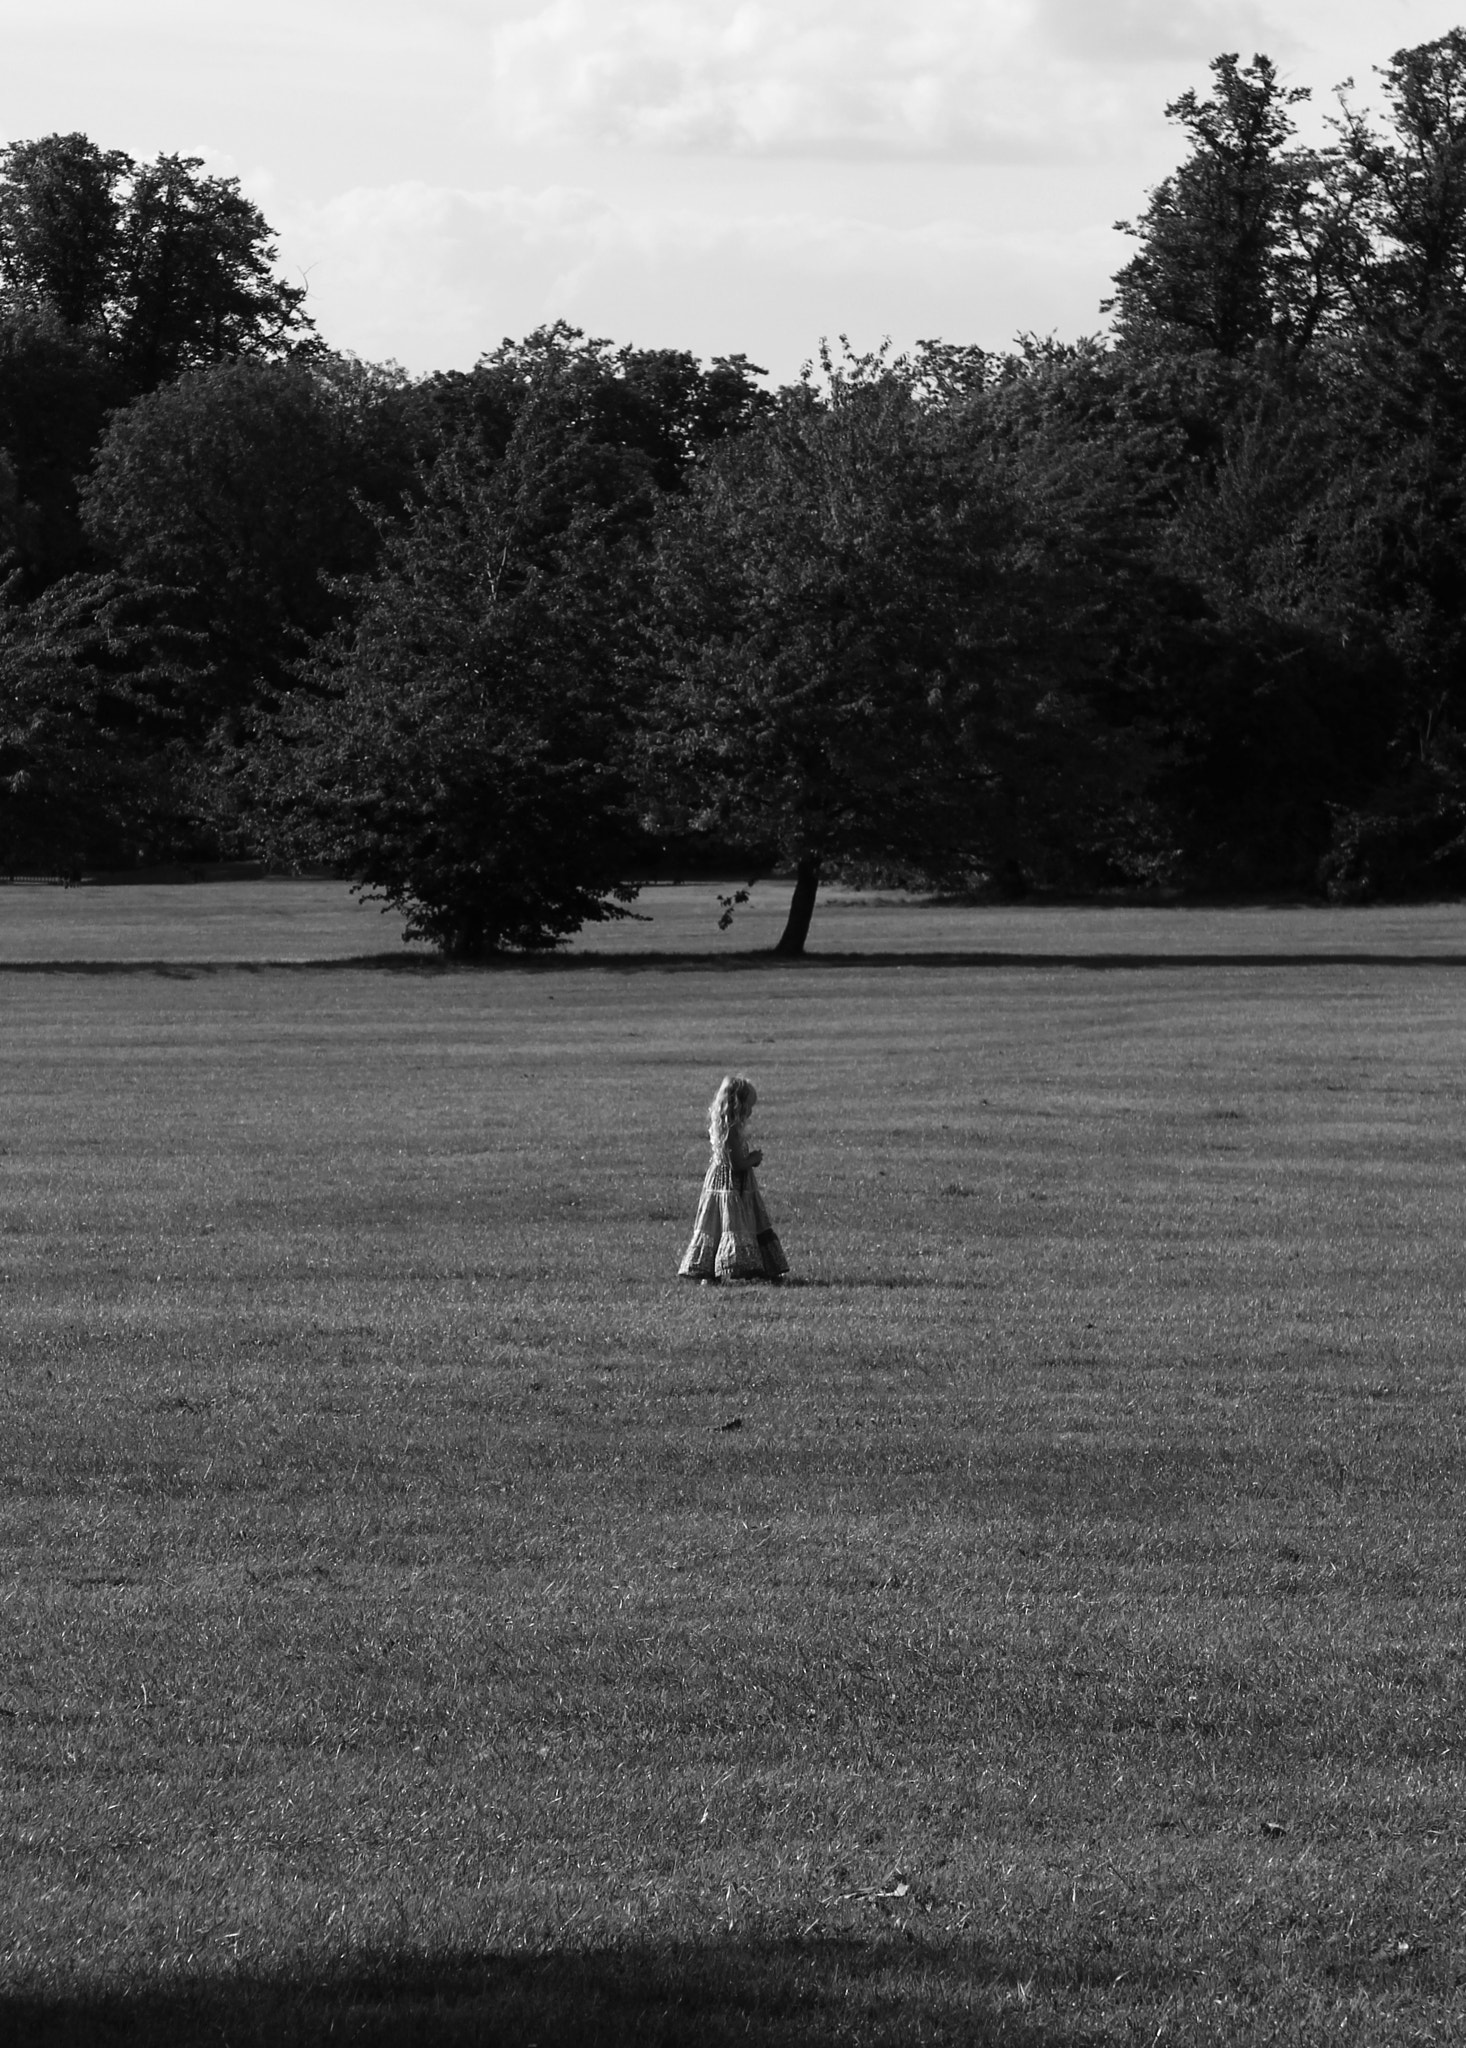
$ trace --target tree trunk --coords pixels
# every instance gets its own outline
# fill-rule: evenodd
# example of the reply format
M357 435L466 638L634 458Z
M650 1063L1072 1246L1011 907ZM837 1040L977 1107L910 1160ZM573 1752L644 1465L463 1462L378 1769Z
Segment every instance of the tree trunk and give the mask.
M798 957L803 955L820 879L821 864L818 858L809 857L799 860L796 871L796 881L785 929L775 948L776 954L786 957Z

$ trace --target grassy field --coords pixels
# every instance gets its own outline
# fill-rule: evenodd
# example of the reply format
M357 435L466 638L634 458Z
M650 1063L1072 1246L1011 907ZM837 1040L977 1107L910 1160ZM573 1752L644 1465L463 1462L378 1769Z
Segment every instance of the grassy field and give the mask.
M853 902L822 907L804 964L739 958L777 927L777 901L720 939L710 890L652 892L652 925L605 934L567 961L474 972L351 960L397 946L394 928L321 884L0 894L0 2038L31 2041L911 2044L1458 2043L1466 2038L1462 1257L1466 912L961 912ZM691 1290L674 1280L704 1161L703 1104L727 1066L756 1075L765 1189L801 1285Z

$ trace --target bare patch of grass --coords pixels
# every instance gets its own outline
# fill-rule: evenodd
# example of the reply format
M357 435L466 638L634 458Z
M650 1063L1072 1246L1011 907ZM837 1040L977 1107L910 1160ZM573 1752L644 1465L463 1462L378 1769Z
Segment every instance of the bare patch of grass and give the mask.
M682 969L10 978L0 1077L0 1788L0 2014L25 2038L897 2042L1446 2041L1462 2037L1462 1470L1459 975L1449 959L1402 974L1364 962L1087 972L1079 968ZM803 1287L685 1290L672 1279L701 1173L700 1113L713 1078L735 1064L758 1076L768 1192Z

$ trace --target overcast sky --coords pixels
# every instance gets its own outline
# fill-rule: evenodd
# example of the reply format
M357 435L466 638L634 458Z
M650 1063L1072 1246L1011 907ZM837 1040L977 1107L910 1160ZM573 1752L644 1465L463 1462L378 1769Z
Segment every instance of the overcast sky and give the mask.
M1222 51L1265 52L1326 108L1332 87L1351 74L1368 101L1374 65L1457 24L1458 12L1412 0L391 0L0 0L0 137L13 140L76 129L140 157L181 150L239 178L278 232L283 269L310 284L310 308L330 345L418 370L470 364L482 350L556 316L623 342L748 355L788 378L825 335L847 332L859 346L931 336L1001 348L1023 329L1070 337L1102 327L1099 302L1128 245L1112 230L1178 158L1162 109Z

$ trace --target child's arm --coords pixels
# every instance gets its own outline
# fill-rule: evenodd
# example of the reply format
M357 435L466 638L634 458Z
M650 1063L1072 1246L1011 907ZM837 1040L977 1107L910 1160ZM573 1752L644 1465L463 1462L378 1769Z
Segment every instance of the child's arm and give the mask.
M728 1151L730 1164L734 1171L743 1171L747 1164L747 1147L740 1128L735 1124L730 1130L728 1136Z
M758 1163L762 1156L760 1151L750 1151L741 1128L735 1125L729 1134L728 1150L731 1168L737 1174L741 1174Z

